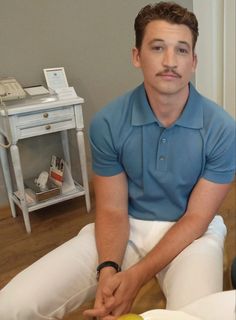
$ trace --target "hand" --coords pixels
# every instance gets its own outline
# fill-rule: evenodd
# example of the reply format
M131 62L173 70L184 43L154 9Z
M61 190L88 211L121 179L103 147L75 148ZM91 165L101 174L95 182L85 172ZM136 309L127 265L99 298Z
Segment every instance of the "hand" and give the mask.
M110 308L110 314L114 316L118 316L122 314L129 313L136 297L142 285L142 284L134 266L126 271L115 274L110 280L107 285L103 290L103 294L104 304L108 310Z
M103 288L106 287L107 283L111 277L115 274L115 270L112 268L105 268L101 270L97 289L94 306L93 309L89 309L84 311L83 314L86 318L96 318L103 319L104 317L109 315L109 310L107 310L104 304L104 300L102 292L103 292Z
M94 309L84 311L84 316L94 317L98 317L104 320L114 320L118 316L122 314L130 312L132 305L137 294L141 287L141 284L137 273L133 267L123 272L117 273L105 279L101 279L101 285L99 280L99 282Z

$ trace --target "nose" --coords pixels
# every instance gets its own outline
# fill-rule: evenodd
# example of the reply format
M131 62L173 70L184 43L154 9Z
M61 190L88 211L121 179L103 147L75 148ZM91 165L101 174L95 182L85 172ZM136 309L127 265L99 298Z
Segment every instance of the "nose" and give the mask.
M166 49L163 56L163 60L162 63L164 67L172 68L176 68L177 66L177 62L175 53L171 48L167 48L169 49Z

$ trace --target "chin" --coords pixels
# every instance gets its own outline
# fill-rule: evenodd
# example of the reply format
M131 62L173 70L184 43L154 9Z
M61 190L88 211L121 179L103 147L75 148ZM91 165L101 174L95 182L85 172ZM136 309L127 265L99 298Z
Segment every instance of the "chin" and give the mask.
M180 93L180 92L185 90L188 86L188 84L181 86L177 86L173 84L164 84L166 85L155 86L155 91L159 93L159 94L174 95Z
M155 91L160 94L163 95L173 95L177 94L180 90L168 88L169 89L157 88L156 87Z

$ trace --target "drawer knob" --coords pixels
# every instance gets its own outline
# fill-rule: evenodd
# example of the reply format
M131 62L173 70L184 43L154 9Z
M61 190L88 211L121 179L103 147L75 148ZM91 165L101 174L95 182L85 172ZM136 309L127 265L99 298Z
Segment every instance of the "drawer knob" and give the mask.
M44 118L48 118L48 113L46 111L43 115Z
M51 125L46 125L45 128L46 130L50 130L51 129Z

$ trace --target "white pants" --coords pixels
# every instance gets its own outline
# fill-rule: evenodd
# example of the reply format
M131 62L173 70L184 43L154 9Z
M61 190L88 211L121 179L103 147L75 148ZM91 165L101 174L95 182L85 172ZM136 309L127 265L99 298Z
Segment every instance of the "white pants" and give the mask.
M0 291L0 320L37 320L62 319L65 314L78 308L81 304L94 298L96 287L96 277L97 255L94 233L94 224L89 224L83 228L77 236L54 250L20 273ZM210 225L206 233L199 239L195 241L185 249L164 269L157 275L160 285L166 297L168 309L178 309L202 297L222 290L223 284L223 250L226 228L221 217L217 215ZM172 222L158 222L137 220L130 218L131 227L130 238L125 255L122 268L126 269L148 253L162 237L173 224Z

